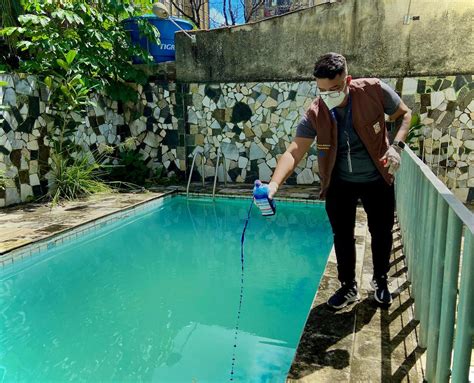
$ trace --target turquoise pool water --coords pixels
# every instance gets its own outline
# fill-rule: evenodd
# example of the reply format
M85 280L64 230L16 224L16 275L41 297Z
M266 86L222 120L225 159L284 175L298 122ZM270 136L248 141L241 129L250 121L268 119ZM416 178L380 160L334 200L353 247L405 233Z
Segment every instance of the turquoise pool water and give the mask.
M240 294L240 237L250 201L237 199L191 200L179 196L166 199L161 206L114 223L0 271L0 382L84 381L229 382L234 340L234 329ZM244 295L236 351L235 382L284 382L289 369L315 292L333 242L323 205L289 203L279 202L275 218L263 218L254 206L246 234Z

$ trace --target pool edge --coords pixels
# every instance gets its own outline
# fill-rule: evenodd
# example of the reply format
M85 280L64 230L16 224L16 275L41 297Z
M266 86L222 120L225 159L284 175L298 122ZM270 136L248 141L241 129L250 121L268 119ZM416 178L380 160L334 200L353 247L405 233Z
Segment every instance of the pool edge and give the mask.
M79 235L84 234L94 229L107 223L124 217L127 213L140 211L146 207L143 205L151 204L159 200L169 198L180 193L176 190L172 190L150 198L105 214L99 217L93 218L41 238L34 239L29 242L18 245L0 253L0 270L22 259L28 258L34 254L55 246L61 243L74 238Z

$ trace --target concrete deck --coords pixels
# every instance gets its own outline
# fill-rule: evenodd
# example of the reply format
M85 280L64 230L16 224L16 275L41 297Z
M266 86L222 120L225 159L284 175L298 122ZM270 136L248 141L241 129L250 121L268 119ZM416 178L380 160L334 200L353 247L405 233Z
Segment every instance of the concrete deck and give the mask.
M375 306L369 284L372 273L370 246L370 236L367 229L365 213L360 208L357 213L356 242L358 255L357 274L361 291L361 301L338 312L331 311L325 304L326 300L338 287L335 253L331 253L318 293L315 299L294 361L288 377L288 383L301 382L423 382L423 350L417 347L417 323L413 318L413 301L409 294L411 285L406 281L406 271L398 227L394 231L394 243L390 276L391 289L394 293L394 302L388 311ZM161 187L152 192L99 195L53 207L46 204L30 204L0 209L0 263L12 251L28 244L71 229L77 226L157 197L174 189L184 191L183 187ZM283 186L279 192L279 198L314 199L319 191L313 187L295 186ZM251 194L249 185L234 185L227 187L219 186L218 194ZM191 191L201 193L211 193L209 186L192 185Z
M422 382L424 374L424 350L417 347L418 331L418 324L414 317L414 303L410 295L410 284L406 279L406 269L398 225L394 230L394 243L391 259L391 269L389 275L389 286L394 299L393 304L387 309L382 309L375 304L372 290L369 284L372 276L372 264L370 246L370 238L363 209L359 208L357 214L356 239L357 257L357 276L361 294L361 301L336 312L328 308L325 302L339 286L335 254L331 253L327 266L314 302L289 375L288 383L359 382Z
M53 207L49 204L43 203L33 203L4 208L0 208L0 261L8 252L56 234L64 232L81 224L93 221L98 218L103 217L123 209L163 195L163 192L148 192L137 194L127 193L105 194L97 194L87 198L69 202Z

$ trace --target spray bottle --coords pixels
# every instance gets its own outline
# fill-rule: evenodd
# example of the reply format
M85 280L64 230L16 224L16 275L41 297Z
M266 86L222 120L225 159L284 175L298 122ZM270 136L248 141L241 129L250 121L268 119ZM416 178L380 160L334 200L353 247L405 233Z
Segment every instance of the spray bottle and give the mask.
M260 210L263 216L271 216L276 213L276 209L275 200L268 198L269 188L267 184L263 184L260 180L256 180L254 184L253 194L255 203Z

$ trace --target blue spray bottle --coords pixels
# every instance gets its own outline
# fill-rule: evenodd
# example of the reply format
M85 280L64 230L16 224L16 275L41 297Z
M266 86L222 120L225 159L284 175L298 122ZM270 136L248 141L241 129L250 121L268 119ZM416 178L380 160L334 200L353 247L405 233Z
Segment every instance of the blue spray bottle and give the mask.
M253 194L255 203L260 210L263 216L273 216L276 212L276 207L274 199L268 199L269 188L267 184L263 184L260 180L256 180L254 184Z

